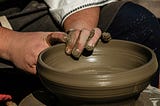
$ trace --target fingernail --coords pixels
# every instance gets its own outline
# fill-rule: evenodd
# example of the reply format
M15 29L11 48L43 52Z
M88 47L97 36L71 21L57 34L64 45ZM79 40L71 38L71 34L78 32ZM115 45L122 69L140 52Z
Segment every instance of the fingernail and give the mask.
M63 36L65 37L63 38L66 43L68 40L67 36Z
M81 54L80 53L79 49L76 49L72 51L72 55L76 58L79 58Z
M110 33L105 32L103 33L102 34L102 40L106 42L109 42L111 40L111 36Z
M67 44L71 42L71 36L70 35L66 35L64 38L64 39Z
M87 51L92 51L94 48L93 44L92 46L88 45L85 46L87 47L85 47Z
M68 54L71 54L71 48L70 50L67 46L65 51L67 55Z

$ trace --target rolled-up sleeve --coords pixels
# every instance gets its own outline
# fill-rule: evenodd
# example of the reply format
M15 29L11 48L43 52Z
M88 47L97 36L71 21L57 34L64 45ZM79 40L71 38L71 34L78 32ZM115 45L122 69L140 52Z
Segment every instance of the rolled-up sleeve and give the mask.
M57 20L58 23L62 26L63 26L63 23L67 17L76 12L84 9L98 6L102 6L109 3L117 1L118 0L44 0L48 5L50 9L49 9L54 19Z

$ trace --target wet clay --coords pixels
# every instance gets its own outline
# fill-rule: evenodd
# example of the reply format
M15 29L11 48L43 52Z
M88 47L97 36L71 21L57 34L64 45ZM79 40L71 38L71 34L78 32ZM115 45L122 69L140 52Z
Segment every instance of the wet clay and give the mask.
M112 40L108 43L97 42L99 43L94 50L92 55L88 56L80 56L79 60L75 60L69 56L64 53L65 45L61 44L53 47L51 47L45 50L40 54L38 59L37 70L42 82L46 88L50 90L52 93L57 94L60 98L62 97L75 99L85 101L94 102L115 101L113 100L124 99L139 94L143 90L144 90L149 83L151 78L156 71L158 66L156 57L153 51L147 47L139 44L127 41L119 40Z

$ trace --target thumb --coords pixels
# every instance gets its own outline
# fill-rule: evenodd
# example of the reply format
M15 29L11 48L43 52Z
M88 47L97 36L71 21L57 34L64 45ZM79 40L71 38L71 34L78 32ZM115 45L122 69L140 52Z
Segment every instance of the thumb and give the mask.
M63 32L55 32L48 34L46 38L46 42L49 43L47 44L51 46L57 44L58 43L62 43L66 42L66 38L67 34Z

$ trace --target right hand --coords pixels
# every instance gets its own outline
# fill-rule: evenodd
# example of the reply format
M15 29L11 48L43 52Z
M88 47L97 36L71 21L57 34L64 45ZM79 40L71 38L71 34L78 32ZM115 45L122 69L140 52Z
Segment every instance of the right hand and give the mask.
M100 7L92 7L94 8L89 8L81 10L75 13L74 13L68 17L66 19L64 22L64 27L65 31L70 32L69 35L69 39L66 46L66 53L70 55L72 55L77 58L79 58L84 49L85 48L90 51L93 50L96 44L101 36L101 31L97 26L99 18ZM72 29L73 29L73 31L69 31Z
M73 30L69 32L68 39L66 43L66 53L70 55L72 55L76 58L79 58L82 53L84 49L84 48L88 51L92 51L95 47L98 41L101 36L101 30L98 28L94 28L91 30L84 29L78 30Z

